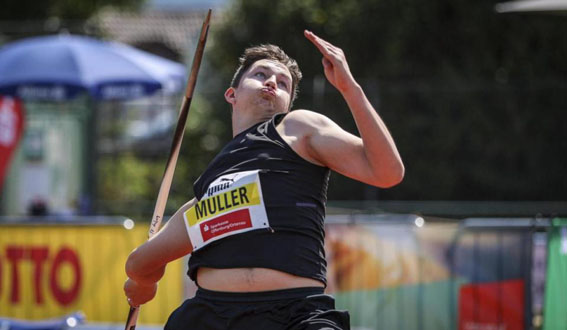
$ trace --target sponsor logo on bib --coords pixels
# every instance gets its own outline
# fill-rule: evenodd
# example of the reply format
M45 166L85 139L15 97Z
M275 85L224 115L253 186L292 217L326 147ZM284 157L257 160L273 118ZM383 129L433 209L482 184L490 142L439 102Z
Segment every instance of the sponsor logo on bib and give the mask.
M215 237L232 231L244 229L253 227L252 226L251 218L248 209L243 209L226 214L221 216L201 225L200 228L202 237L205 242Z

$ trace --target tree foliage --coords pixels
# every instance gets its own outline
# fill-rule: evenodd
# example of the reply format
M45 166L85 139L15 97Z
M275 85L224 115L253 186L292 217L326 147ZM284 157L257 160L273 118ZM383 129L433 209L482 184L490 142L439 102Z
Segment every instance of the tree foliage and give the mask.
M3 0L0 12L0 44L6 42L23 38L62 32L83 35L91 35L100 36L101 34L95 21L90 19L103 9L111 7L116 9L133 10L139 9L145 0L83 0L79 1L69 0L44 0L40 1L26 0Z
M85 0L81 1L69 0L44 0L40 1L28 0L2 0L2 10L0 10L0 20L12 20L16 21L29 20L39 20L53 17L57 17L61 19L67 19L84 20L90 17L99 10L107 6L111 6L119 8L137 8L146 0Z
M322 92L316 86L322 74L320 56L302 35L303 29L309 29L342 48L346 53L351 69L386 122L398 145L407 169L405 181L396 188L380 191L334 174L329 194L329 199L368 199L517 200L563 200L567 198L567 178L563 173L567 165L566 107L567 79L567 19L563 16L541 15L497 14L494 10L495 0L440 0L434 1L400 0L294 0L270 2L257 0L236 0L228 11L222 26L213 26L214 40L209 56L223 83L215 93L221 96L236 66L236 60L246 46L262 43L278 44L300 63L304 77L296 107L313 109L327 115L349 131L356 132L356 127L344 102L328 83ZM220 99L216 107L226 107Z

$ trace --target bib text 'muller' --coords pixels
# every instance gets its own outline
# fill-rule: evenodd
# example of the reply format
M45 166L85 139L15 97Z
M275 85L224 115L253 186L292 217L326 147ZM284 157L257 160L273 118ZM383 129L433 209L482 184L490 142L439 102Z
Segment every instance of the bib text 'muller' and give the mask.
M248 206L256 205L260 204L260 195L257 183L250 183L219 194L202 200L186 213L187 219L190 226L210 218L214 217L219 214L224 213L233 209Z

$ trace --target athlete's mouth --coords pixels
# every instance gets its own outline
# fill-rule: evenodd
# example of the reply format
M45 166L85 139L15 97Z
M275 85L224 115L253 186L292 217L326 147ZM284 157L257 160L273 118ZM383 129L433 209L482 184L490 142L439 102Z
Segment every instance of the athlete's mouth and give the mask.
M263 94L267 94L272 96L276 96L276 93L274 89L266 87L265 87L261 89L261 91Z

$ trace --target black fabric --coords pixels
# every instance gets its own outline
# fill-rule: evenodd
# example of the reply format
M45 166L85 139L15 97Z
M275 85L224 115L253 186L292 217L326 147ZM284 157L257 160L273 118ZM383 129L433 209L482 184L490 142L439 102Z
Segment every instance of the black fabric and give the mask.
M308 162L295 153L276 131L276 126L286 114L278 114L269 121L257 124L235 136L220 152L194 184L195 195L199 200L205 194L210 184L221 175L250 170L260 170L260 180L270 226L270 230L258 230L224 238L192 253L190 258L188 275L195 281L198 267L229 268L257 267L275 269L303 277L316 279L326 284L326 265L324 247L324 223L327 188L330 170Z
M209 291L199 288L195 297L187 300L177 309L170 316L165 327L166 330L179 330L183 329L200 330L223 330L227 329L236 330L266 329L277 330L307 330L350 329L349 312L336 310L334 300L331 296L323 294L323 288L301 288L253 293L229 293Z

